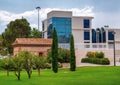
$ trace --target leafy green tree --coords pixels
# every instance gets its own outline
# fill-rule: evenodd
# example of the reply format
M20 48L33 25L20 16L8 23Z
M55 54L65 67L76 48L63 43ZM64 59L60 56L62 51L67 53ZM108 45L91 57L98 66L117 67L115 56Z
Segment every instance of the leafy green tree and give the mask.
M61 63L68 63L69 61L70 54L69 50L63 49L59 48L61 49L58 49L58 61Z
M31 33L30 37L33 38L42 38L42 32L35 28L34 27L31 31Z
M58 51L58 62L63 63L68 63L70 58L70 51L65 49L59 48ZM47 58L48 62L51 63L52 59L52 55L51 51L52 50L48 51Z
M71 35L70 42L70 69L71 71L75 71L76 69L76 60L75 53L74 44L74 40L73 35Z
M0 35L0 54L3 49L2 41L3 41L2 35Z
M9 76L9 72L13 67L13 63L11 58L4 58L6 59L2 59L1 62L1 67L6 70L7 74L7 76Z
M15 74L19 81L21 76L21 71L23 67L23 62L24 64L23 59L20 55L20 53L19 53L13 57L13 66L15 73Z
M16 19L15 21L12 21L8 24L6 30L5 28L5 32L2 33L2 39L3 37L2 45L7 48L9 53L12 54L13 53L13 49L12 44L15 40L17 38L28 38L30 35L31 29L30 25L26 19L24 18L20 19Z
M20 55L23 59L23 67L26 71L29 79L31 78L33 66L34 61L33 60L33 56L30 52L26 51L22 51L21 50Z
M56 74L58 71L58 39L55 27L53 32L52 39L53 37L52 46L52 69Z
M47 62L45 57L41 56L36 56L35 54L34 59L34 64L38 71L38 76L40 76L40 69L45 67Z

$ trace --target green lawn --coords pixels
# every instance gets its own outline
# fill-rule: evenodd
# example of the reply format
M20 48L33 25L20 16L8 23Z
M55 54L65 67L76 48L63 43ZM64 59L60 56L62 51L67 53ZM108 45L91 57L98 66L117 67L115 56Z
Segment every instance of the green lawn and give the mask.
M29 79L28 80L27 75L25 71L22 71L21 75L21 79L22 80L18 81L13 72L10 72L10 76L8 77L7 77L5 72L0 72L0 85L120 85L120 67L113 67L105 66L103 67L80 67L76 69L78 70L74 72L70 72L69 69L59 69L59 72L58 73L54 73L50 70L42 70L41 72L41 76L39 77L38 78L37 73L35 70L33 73L31 79Z

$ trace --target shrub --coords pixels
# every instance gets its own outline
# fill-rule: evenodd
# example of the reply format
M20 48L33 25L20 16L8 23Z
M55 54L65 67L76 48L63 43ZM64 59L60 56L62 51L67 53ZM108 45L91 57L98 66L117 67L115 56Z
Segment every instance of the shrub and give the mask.
M108 58L105 58L101 59L101 64L105 65L109 65L110 63L109 59Z
M104 53L102 52L96 52L95 55L96 58L104 58Z
M70 58L70 51L68 50L59 48L58 51L58 62L63 63L68 63ZM48 55L47 60L50 64L52 60L52 55L51 50L49 51L48 52L47 57Z
M82 58L81 62L83 63L87 63L90 62L90 58Z
M85 55L89 58L94 58L95 56L95 52L89 52Z
M96 64L109 65L110 63L109 59L107 58L82 58L81 62L84 63L91 63Z
M98 58L93 58L91 63L96 64L101 64L100 59Z

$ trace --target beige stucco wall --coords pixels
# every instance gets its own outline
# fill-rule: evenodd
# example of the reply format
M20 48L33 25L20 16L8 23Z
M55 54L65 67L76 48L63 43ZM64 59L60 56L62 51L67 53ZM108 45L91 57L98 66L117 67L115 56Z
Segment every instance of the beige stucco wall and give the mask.
M44 56L46 56L49 49L50 51L51 47L52 46L15 46L14 49L14 55L21 51L28 51L37 55L40 55L38 54L42 52Z

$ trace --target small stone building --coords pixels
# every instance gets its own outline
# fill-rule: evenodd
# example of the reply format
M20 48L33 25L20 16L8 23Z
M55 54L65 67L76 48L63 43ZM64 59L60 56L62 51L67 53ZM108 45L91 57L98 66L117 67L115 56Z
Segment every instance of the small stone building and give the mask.
M42 56L46 56L48 51L51 49L52 43L52 39L48 39L38 38L16 38L15 42L13 44L13 49L14 55L20 52L21 51L28 51L37 55Z

